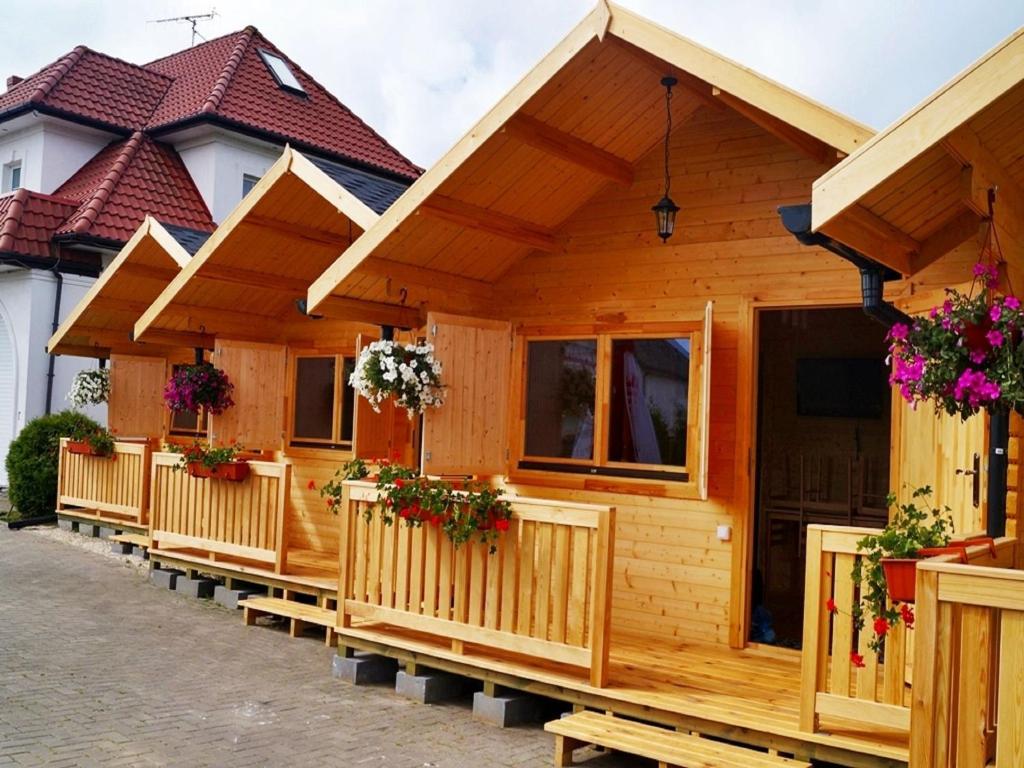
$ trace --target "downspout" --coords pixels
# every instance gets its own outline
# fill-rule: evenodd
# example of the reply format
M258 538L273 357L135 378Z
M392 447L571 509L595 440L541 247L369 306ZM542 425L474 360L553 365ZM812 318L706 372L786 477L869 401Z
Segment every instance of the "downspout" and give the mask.
M795 236L799 242L805 245L822 247L848 261L858 268L861 278L862 307L865 314L888 327L898 323L911 323L911 318L893 305L883 299L885 282L900 279L900 274L852 248L822 233L812 232L811 227L811 204L779 206L778 211L783 224L789 232Z
M59 257L51 270L56 280L56 289L54 302L51 335L55 334L59 327L63 280L59 267ZM50 414L52 409L52 402L56 357L53 353L49 353L45 405L45 414Z

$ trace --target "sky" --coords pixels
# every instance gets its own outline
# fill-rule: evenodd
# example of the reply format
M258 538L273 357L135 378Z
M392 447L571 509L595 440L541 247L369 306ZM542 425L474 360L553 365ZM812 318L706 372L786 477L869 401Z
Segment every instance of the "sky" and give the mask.
M216 17L199 23L200 34L209 39L252 24L414 162L427 167L434 162L591 9L597 0L211 0L35 0L3 3L5 43L0 52L0 83L8 74L29 75L79 44L140 64L191 45L189 24L153 20L216 10ZM874 128L883 128L1024 24L1023 0L737 0L620 0L622 5Z

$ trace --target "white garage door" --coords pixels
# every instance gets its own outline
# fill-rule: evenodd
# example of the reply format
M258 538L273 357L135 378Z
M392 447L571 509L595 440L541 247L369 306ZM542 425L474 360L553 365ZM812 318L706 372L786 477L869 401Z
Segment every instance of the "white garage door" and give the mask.
M0 312L0 487L6 487L8 482L6 470L4 465L9 445L14 436L15 406L15 352L10 330L2 312Z

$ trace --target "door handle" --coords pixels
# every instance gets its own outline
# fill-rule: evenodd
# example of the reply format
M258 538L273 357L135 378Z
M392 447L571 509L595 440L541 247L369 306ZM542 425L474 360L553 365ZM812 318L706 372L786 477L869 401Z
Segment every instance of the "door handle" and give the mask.
M955 474L960 475L972 477L972 503L974 508L980 507L981 482L981 461L980 454L974 452L973 457L973 465L971 470L957 469Z

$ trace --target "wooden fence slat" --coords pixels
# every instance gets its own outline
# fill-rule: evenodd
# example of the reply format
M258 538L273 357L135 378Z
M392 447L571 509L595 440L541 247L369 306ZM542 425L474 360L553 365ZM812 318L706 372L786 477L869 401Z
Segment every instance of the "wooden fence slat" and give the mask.
M1003 613L1001 620L997 715L996 768L1018 768L1024 764L1024 671L1024 612L1008 611Z

